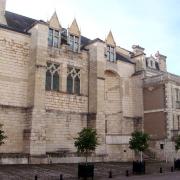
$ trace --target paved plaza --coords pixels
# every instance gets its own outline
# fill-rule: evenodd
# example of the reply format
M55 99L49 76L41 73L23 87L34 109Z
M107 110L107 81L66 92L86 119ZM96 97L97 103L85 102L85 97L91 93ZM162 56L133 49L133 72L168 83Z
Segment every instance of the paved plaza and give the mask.
M77 179L77 164L53 164L49 165L1 165L0 168L0 180L34 180L36 175L38 176L38 180L59 180L60 178L60 174L63 174L63 180L73 180ZM172 164L168 163L147 163L146 166L146 175L137 176L133 175L132 174L132 170L131 163L96 163L95 166L95 176L94 180L104 180L109 179L108 177L109 171L112 171L112 179L117 180L129 179L132 180L138 180L136 179L142 180L146 179L147 180L153 180L151 179L158 180L179 180L180 178L180 172L174 171L176 172L170 172ZM128 177L125 176L126 172L127 169L131 175ZM162 167L163 173L159 174L160 167Z

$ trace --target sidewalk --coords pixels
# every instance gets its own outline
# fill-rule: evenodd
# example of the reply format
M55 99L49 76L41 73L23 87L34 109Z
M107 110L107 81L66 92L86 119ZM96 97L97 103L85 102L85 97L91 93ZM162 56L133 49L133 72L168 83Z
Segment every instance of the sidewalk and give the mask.
M132 180L180 180L180 172L173 172L171 173L155 174L151 175L153 174L147 175L141 175L137 176L139 175L129 176L130 177L123 176L113 177L112 179L106 178L97 178L97 179L95 178L94 180L129 180L127 179Z
M46 165L40 164L42 165L0 165L0 180L34 180L36 175L38 176L38 180L59 180L60 178L60 174L64 175L63 176L63 180L76 180L77 178L78 165L76 164L52 164ZM113 176L112 180L130 179L135 180L139 179L141 180L145 179L149 180L152 179L175 180L180 179L180 172L170 172L172 164L170 163L161 163L163 162L155 163L146 163L146 175L136 176L138 175L132 175L132 163L117 163L114 162L110 163L95 163L95 175L94 180L110 180L109 175L109 171L112 171L112 176ZM128 170L130 175L129 177L126 177L126 170ZM159 169L160 171L160 167L162 167L163 172L164 173L160 174Z

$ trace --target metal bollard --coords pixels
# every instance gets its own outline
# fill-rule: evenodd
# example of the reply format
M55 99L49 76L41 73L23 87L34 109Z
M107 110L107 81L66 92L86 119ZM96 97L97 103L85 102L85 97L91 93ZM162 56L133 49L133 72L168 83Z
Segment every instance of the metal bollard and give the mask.
M110 169L109 174L109 178L112 178L112 171Z
M38 178L36 174L35 176L35 180L38 180Z
M127 169L126 171L126 175L128 178L129 174L129 171Z
M172 173L174 171L174 167L172 165L171 170Z
M162 173L162 167L160 167L160 173Z
M63 176L64 175L60 174L60 180L63 180Z

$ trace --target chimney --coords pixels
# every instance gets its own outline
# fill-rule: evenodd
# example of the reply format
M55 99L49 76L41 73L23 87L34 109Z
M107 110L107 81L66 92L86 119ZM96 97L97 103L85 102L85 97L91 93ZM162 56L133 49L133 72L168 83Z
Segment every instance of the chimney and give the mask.
M0 24L8 25L7 24L5 16L6 2L6 0L0 0Z
M137 55L144 54L144 51L145 49L138 45L133 45L132 47L134 55Z

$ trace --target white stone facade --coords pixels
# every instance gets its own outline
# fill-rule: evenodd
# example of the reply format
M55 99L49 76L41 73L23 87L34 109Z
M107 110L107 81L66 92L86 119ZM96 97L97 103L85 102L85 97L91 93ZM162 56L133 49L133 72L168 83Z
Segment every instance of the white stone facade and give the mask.
M154 63L154 69L150 69L145 61L150 61L144 54L144 49L139 46L133 46L133 52L117 47L111 32L110 32L105 42L99 39L91 40L83 44L83 38L75 20L67 31L63 30L55 13L49 22L35 21L23 30L13 28L6 19L6 16L16 16L12 13L5 13L5 9L0 9L0 99L0 121L8 138L5 140L5 144L1 146L0 152L4 154L8 153L2 162L8 163L7 159L9 154L21 154L17 163L40 163L59 162L72 162L82 161L82 157L77 157L76 150L74 146L74 139L79 131L84 127L91 127L96 128L98 135L100 144L93 156L93 161L129 161L134 158L134 154L129 148L128 142L132 132L136 130L143 130L144 116L143 91L144 78L149 76L162 74L166 73L165 56L158 54L154 61L159 63L158 69ZM173 88L180 88L179 83L166 83L167 119L167 137L171 142L172 134L172 130L175 130L178 123L173 120L173 115L180 115L179 110L173 108L175 104L172 104ZM58 90L47 90L47 63L54 63L58 65ZM68 68L70 67L78 69L79 75L80 88L79 93L75 93L77 85L73 84L73 92L69 94L68 87ZM49 35L51 28L53 33L65 31L66 40L63 44L63 34L58 34L58 41L57 45L53 34L52 46L49 46ZM0 7L5 7L5 0L0 0ZM10 156L9 161L14 163ZM105 49L110 47L109 52ZM70 41L74 40L74 44ZM55 88L52 84L51 88Z

